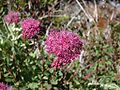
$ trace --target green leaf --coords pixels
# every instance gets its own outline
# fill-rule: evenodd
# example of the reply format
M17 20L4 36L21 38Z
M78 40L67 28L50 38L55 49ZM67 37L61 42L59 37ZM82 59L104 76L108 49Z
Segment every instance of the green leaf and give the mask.
M38 88L39 87L39 83L38 83L32 82L34 83L29 83L28 86L28 88L33 89L31 90Z
M51 84L56 85L58 84L58 81L56 80L51 80Z

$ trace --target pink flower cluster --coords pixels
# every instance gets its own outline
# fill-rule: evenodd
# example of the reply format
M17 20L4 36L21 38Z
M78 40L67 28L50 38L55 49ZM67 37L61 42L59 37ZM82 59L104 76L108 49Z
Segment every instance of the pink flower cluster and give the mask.
M46 47L46 51L49 53L51 53L57 56L57 59L53 61L55 62L52 63L52 67L59 68L61 68L59 67L65 65L69 63L80 55L83 44L81 40L78 35L72 32L66 31L64 30L60 31L54 30L50 32L45 42Z
M20 14L17 12L13 11L9 11L7 15L5 16L4 17L5 22L9 24L16 23L18 23L20 19L19 16L20 18Z
M29 39L33 37L34 35L35 37L35 34L39 32L40 28L40 22L39 21L32 18L28 18L28 19L23 20L21 26L23 30L22 33L22 37L25 39Z
M5 83L0 83L0 90L12 90L12 87L4 84Z

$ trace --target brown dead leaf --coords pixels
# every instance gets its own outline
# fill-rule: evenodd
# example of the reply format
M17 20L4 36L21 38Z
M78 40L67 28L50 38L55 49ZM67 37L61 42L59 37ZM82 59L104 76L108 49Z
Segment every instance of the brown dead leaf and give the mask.
M120 79L120 74L116 74L115 77L116 80Z
M107 20L103 17L99 17L97 25L97 27L101 29L106 28L108 23L107 24Z

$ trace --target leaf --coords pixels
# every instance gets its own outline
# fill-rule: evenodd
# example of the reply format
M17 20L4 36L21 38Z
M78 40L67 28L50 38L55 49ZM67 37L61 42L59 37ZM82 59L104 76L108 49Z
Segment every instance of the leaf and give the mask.
M33 90L34 89L38 88L39 87L39 83L38 83L32 82L34 83L30 83L29 82L28 87Z
M120 34L120 25L116 25L118 26L113 26L113 30L116 32L119 32Z
M58 80L51 80L51 84L56 85L58 84Z
M78 80L74 79L74 83L77 85L81 84L80 83Z
M13 80L13 79L9 77L10 78L6 78L5 81L8 82L12 82Z
M104 89L116 90L120 90L120 87L117 85L113 83L109 83L111 84L107 84L103 85Z
M99 19L97 25L98 28L102 29L107 27L107 20L103 17L99 17Z

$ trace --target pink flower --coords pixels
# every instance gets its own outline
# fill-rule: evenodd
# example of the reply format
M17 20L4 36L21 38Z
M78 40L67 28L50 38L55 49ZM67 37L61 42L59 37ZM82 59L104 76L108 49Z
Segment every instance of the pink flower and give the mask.
M4 83L0 83L0 90L12 90L12 86L5 85Z
M0 90L4 88L5 87L4 83L0 83Z
M29 39L36 35L39 31L40 29L40 22L39 21L32 18L28 18L28 19L23 20L21 26L23 30L22 33L22 37L25 39Z
M5 22L9 24L16 23L18 23L20 19L19 16L20 18L20 14L17 12L13 11L9 11L7 15L5 16L4 17Z
M8 86L7 85L6 90L12 90L12 86Z
M83 44L81 40L78 35L72 32L66 31L65 30L59 31L54 30L50 32L45 42L46 47L46 51L49 53L51 53L57 56L57 59L53 61L55 62L52 63L52 67L54 67L61 68L59 67L65 65L69 63L80 55Z

